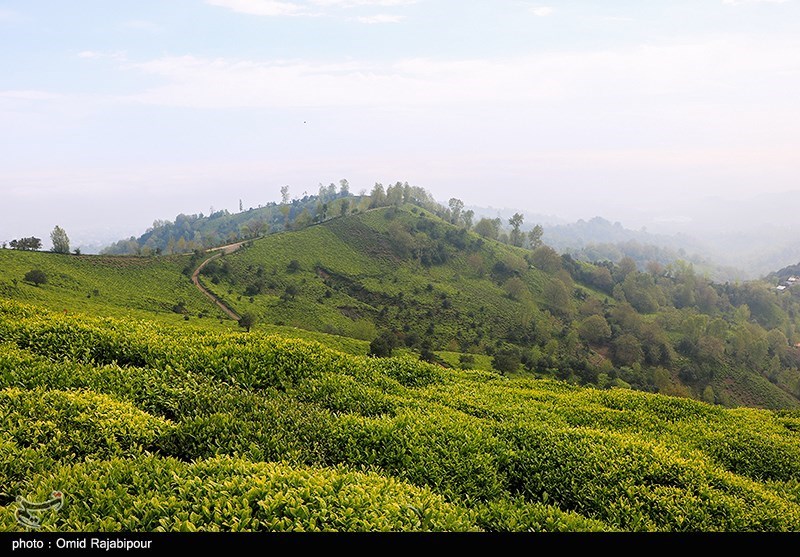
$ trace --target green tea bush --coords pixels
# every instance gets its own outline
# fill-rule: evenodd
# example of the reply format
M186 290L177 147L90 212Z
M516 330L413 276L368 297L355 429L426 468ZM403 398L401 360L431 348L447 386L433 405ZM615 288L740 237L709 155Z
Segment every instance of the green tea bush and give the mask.
M52 467L55 463L108 458L118 456L133 456L153 447L156 440L172 427L171 423L140 411L128 403L118 401L106 395L83 391L68 392L37 389L26 391L14 388L0 389L0 430L3 440L0 450L0 485L4 488L5 496L13 497L21 482Z
M279 463L254 463L239 459L223 457L190 464L151 456L124 460L115 458L105 462L94 462L62 467L40 477L30 486L29 499L45 499L55 486L65 494L65 505L43 521L42 531L412 531L455 531L476 530L469 513L446 502L429 490L411 486L389 478L337 469L294 468ZM12 516L7 512L0 514L0 529L16 530Z

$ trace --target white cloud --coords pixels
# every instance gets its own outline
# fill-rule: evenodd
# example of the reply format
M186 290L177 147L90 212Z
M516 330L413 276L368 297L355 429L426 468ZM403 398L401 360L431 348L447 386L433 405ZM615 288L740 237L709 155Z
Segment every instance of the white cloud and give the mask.
M404 16L387 14L380 14L372 16L365 16L356 18L359 22L367 24L397 23L402 21L406 18Z
M236 12L254 15L267 16L287 16L310 15L310 13L302 6L295 3L273 0L206 0L206 3L210 5L228 8Z
M719 40L700 43L676 44L594 52L545 53L505 60L483 59L449 61L424 58L400 60L390 63L352 62L332 64L303 61L259 61L218 58L167 57L125 66L161 79L163 84L129 97L143 103L208 108L342 106L396 106L451 105L455 103L575 103L596 106L679 106L683 103L738 103L755 106L774 103L800 93L800 68L796 59L800 41L753 42L746 40Z
M726 5L739 5L752 4L765 3L778 4L787 2L787 0L722 0L722 3Z
M531 6L529 9L532 14L538 17L546 17L553 14L555 10L551 7L547 6Z
M134 30L138 31L142 31L154 34L163 32L163 27L156 23L150 21L144 20L129 20L124 23L124 27Z

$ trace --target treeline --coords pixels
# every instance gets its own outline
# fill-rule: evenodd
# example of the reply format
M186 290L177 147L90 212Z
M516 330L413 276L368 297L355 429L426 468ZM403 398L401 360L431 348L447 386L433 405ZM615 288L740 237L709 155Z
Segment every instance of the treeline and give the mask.
M357 195L350 193L350 183L343 178L338 184L320 185L317 195L308 195L305 191L303 197L290 199L289 186L281 187L281 203L272 202L245 210L241 202L238 213L232 213L227 210L210 211L207 216L202 213L189 215L179 214L174 221L158 220L141 236L121 240L102 250L102 254L149 256L167 254L186 253L259 237L286 230L296 230L334 218L385 206L413 204L441 215L447 211L434 200L431 194L423 188L399 182L385 187L380 183L376 183L368 195L365 189Z
M527 326L513 329L507 341L521 347L517 358L528 370L548 373L585 384L631 386L637 389L692 396L723 404L742 403L747 397L772 399L775 394L763 381L750 381L751 392L736 392L737 400L732 400L726 386L732 374L745 372L764 380L800 399L800 337L796 325L800 302L800 289L779 293L769 283L761 282L715 284L697 275L691 265L680 261L667 265L651 262L645 271L639 271L635 261L626 257L618 264L608 262L592 265L576 261L569 255L560 256L548 246L542 246L533 251L527 259L530 263L555 275L556 283L547 286L544 312L533 316ZM602 296L590 296L574 284L581 283L598 291Z

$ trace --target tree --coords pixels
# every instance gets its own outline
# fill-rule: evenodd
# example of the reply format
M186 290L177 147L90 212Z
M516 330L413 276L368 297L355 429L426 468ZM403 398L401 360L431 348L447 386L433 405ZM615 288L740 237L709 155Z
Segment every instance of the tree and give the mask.
M393 350L397 343L397 337L392 333L388 331L384 331L374 339L370 343L368 355L375 357L391 357Z
M243 212L243 203L241 199L239 201L239 211L240 213Z
M607 267L596 265L587 274L586 279L591 285L600 290L609 294L612 292L614 284L612 275Z
M283 301L287 302L290 300L294 300L299 292L298 287L292 284L288 284L285 288L284 292L281 297Z
M41 248L41 239L34 237L25 237L27 238L16 239L12 240L9 245L11 249L15 249L25 251L33 251L37 250Z
M462 370L466 370L473 369L475 364L475 357L471 354L466 354L462 353L459 357L459 365Z
M340 183L340 195L343 196L349 195L349 184L348 180L345 179L341 179L339 183Z
M257 318L252 312L246 312L242 314L238 323L239 326L246 329L247 332L250 332L252 328L257 324Z
M393 206L399 206L403 204L403 193L404 189L402 184L398 182L393 186L391 185L386 188L386 205Z
M260 237L266 227L266 223L260 218L250 220L246 223L245 227L249 237L254 238Z
M591 344L600 344L611 338L611 331L610 327L605 319L602 315L591 315L582 321L578 327L578 333L583 340Z
M290 199L289 192L289 185L285 185L280 188L281 196L281 203L284 205L288 204Z
M569 316L572 309L570 295L567 288L561 280L553 279L546 284L543 289L543 294L545 301L545 306L552 311L563 316Z
M636 262L630 257L626 256L619 262L614 274L614 278L616 282L621 282L631 273L637 270Z
M343 216L347 215L348 212L350 208L350 199L345 198L341 200L340 207L340 215Z
M314 222L307 208L303 208L301 212L295 219L292 226L293 230L300 230L309 226Z
M381 207L386 205L386 194L384 188L382 184L376 182L370 194L370 201L369 208L374 208Z
M543 228L540 224L536 224L533 229L528 232L528 237L531 249L535 249L539 248L542 244Z
M533 265L537 268L548 273L555 274L562 268L562 259L557 252L548 246L543 245L533 251L530 258Z
M523 236L520 230L522 224L524 219L523 215L519 213L515 213L509 220L509 224L512 228L510 238L512 245L517 246L521 246Z
M474 231L485 238L497 240L499 233L499 226L501 222L499 218L495 219L481 218L475 226Z
M495 354L492 360L492 366L503 374L509 373L517 371L521 362L521 355L519 351L516 347L508 347L498 350Z
M626 366L630 366L637 363L641 363L644 356L641 345L638 339L632 335L628 334L624 334L614 341L614 360L619 365Z
M47 278L46 274L42 271L38 269L34 269L26 273L24 277L24 280L31 283L37 287L43 284L47 283Z
M474 212L473 210L467 210L462 213L462 217L464 225L467 230L471 229L473 224Z
M448 202L451 214L451 223L458 225L461 219L461 215L464 205L463 201L457 198L451 198Z

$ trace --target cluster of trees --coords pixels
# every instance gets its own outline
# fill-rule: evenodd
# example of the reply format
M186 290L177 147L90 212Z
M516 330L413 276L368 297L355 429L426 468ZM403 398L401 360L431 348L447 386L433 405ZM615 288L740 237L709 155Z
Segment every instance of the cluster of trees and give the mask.
M800 288L779 295L771 284L759 282L740 284L716 284L697 274L691 264L680 261L665 265L651 260L642 271L632 258L590 264L559 253L542 243L539 231L531 230L524 240L513 230L521 228L521 214L511 218L509 241L525 246L527 252L517 251L492 259L483 248L483 241L465 231L462 205L454 201L449 208L450 223L461 223L461 230L446 227L435 219L418 218L412 226L408 220L392 222L387 233L398 255L422 261L425 246L434 246L443 255L425 260L431 265L445 264L459 254L479 277L489 277L505 290L507 297L519 303L516 317L504 321L490 312L465 311L444 294L431 290L426 302L426 293L414 291L382 308L378 320L382 327L391 329L396 338L393 344L384 332L376 339L371 353L383 355L395 344L422 350L425 341L439 348L492 355L494 368L506 372L522 369L598 386L631 386L639 389L691 396L727 403L727 393L714 387L729 369L745 370L762 377L800 399L800 350L796 348L800 335L795 325L800 309ZM543 271L547 277L536 290L526 277L530 268ZM488 230L500 230L500 222L483 219L472 228L477 232L482 221Z
M50 235L52 246L51 251L57 253L66 254L70 254L70 241L64 229L56 225ZM13 240L9 242L8 246L12 249L24 251L36 251L41 249L42 245L41 239L36 237L31 236ZM6 248L5 242L2 248ZM77 249L76 254L81 253Z
M244 209L243 202L239 200L239 213L231 213L226 210L216 210L212 207L208 215L202 213L189 215L179 214L174 221L158 220L141 236L121 240L104 249L102 253L112 255L129 255L150 256L166 254L186 253L244 240L254 239L267 234L289 229L299 229L324 220L358 210L358 199L351 196L348 180L341 180L339 185L320 186L319 195L309 196L306 192L301 198L291 199L289 186L281 187L281 203L271 202L254 208Z
M567 255L558 257L549 247L543 246L534 251L529 259L535 265L545 267L572 293L560 311L550 308L548 319L533 319L526 330L522 329L511 335L524 346L519 359L530 369L550 369L557 375L573 376L583 383L602 384L617 378L638 388L684 394L688 385L698 397L709 395L708 387L728 369L746 370L762 376L800 398L800 351L794 346L800 339L795 323L800 307L800 296L793 294L780 296L766 283L716 284L696 275L691 265L681 262L665 266L655 263L640 272L632 259L624 259L618 264L607 262L596 265L580 264ZM574 287L572 281L582 282L607 295L604 302ZM717 393L718 402L725 402L723 393ZM555 358L548 358L548 350Z
M25 251L33 251L41 249L42 245L41 239L34 237L24 237L26 238L16 239L12 240L9 244L9 248Z

